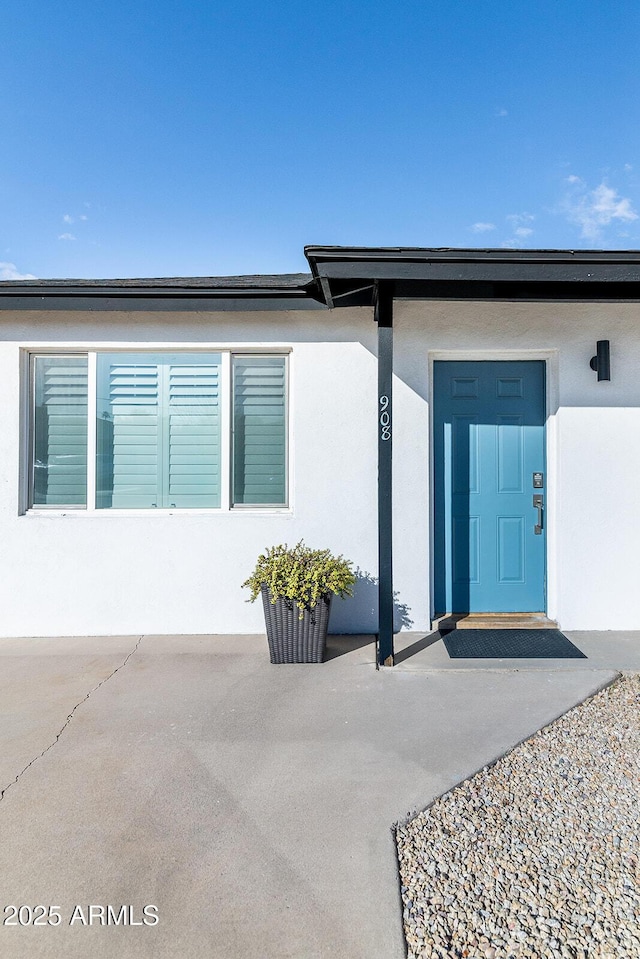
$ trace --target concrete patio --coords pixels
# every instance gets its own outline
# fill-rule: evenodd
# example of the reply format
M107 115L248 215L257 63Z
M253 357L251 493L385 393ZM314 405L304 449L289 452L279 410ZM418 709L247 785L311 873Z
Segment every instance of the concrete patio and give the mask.
M392 826L615 678L619 671L640 671L640 633L568 633L588 657L584 660L449 660L441 641L432 635L402 634L397 668L377 671L371 637L330 637L329 659L321 666L271 666L262 636L163 636L0 640L0 790L2 906L59 906L60 924L1 926L0 955L18 959L40 957L198 957L232 959L401 959L405 955ZM79 904L87 917L89 906L130 906L135 925L101 925L98 910L91 925L69 920ZM142 925L142 907L156 905L159 923Z

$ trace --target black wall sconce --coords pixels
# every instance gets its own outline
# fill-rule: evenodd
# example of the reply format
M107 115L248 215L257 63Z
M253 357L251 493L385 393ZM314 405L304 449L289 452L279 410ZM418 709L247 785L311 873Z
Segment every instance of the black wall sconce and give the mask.
M609 340L599 340L596 345L597 351L596 355L591 358L590 363L591 369L597 372L597 381L610 381L610 344Z

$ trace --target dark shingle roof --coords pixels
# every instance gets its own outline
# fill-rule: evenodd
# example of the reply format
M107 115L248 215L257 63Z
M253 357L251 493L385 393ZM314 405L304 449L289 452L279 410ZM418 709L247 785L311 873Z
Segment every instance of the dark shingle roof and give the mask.
M294 274L256 275L201 277L148 278L84 279L63 278L59 279L25 279L0 281L0 290L26 289L31 292L41 288L48 291L77 289L98 291L122 289L129 291L137 289L144 290L172 290L176 291L211 290L239 291L256 290L303 290L313 279L310 273Z
M195 310L324 309L317 283L310 273L293 274L228 276L224 277L122 278L112 279L21 279L0 281L0 310L161 310L190 311Z

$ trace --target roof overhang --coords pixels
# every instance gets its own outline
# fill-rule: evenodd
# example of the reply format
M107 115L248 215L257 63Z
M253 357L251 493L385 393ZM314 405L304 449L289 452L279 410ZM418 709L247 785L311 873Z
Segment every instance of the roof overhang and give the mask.
M384 282L392 283L395 299L557 299L640 300L640 251L543 250L384 248L306 246L305 253L327 304L332 307L371 303L374 285Z
M328 307L371 306L379 283L391 284L396 299L561 300L640 301L640 251L564 250L531 250L307 246L304 250L313 273L224 277L96 280L80 279L48 280L16 280L0 282L0 310L168 311L172 312L322 310Z
M322 310L326 308L319 293L316 281L308 273L260 276L120 279L109 280L68 279L1 281L0 286L0 310L170 311L182 312L199 311Z

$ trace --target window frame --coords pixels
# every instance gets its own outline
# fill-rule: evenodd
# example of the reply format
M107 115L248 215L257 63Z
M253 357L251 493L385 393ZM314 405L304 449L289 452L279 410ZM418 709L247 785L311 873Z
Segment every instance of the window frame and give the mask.
M229 374L229 413L228 420L230 427L230 434L227 446L230 458L228 470L228 487L229 509L240 511L255 509L271 510L276 509L288 509L290 500L290 462L289 455L290 445L289 368L290 364L288 354L263 351L229 351L229 358L230 367ZM284 358L284 407L285 462L284 469L285 491L285 505L269 504L254 504L234 503L235 467L235 419L234 415L235 405L235 358L265 357L266 356L280 357Z
M88 496L90 487L89 478L91 455L91 445L89 424L91 411L91 404L89 392L90 360L86 350L49 350L47 351L33 351L28 354L28 381L27 388L29 409L28 410L28 423L26 503L26 509L36 511L69 510L86 512L88 504ZM87 401L87 504L70 504L63 506L56 504L37 504L33 503L35 492L35 449L36 437L35 422L36 400L36 377L35 373L36 359L45 356L51 359L63 359L71 357L87 357Z
M216 515L234 512L290 513L292 484L290 384L292 347L278 344L266 348L261 345L236 347L211 343L188 346L184 344L143 344L133 343L117 346L107 343L96 346L30 346L21 349L23 382L21 393L26 409L21 421L23 427L21 501L18 513L22 515L58 514L80 516L152 516L212 514ZM221 354L220 381L220 479L221 501L217 507L98 508L96 504L97 376L97 355L118 353L183 354L191 356L214 353ZM87 408L87 504L34 504L35 420L35 359L42 356L60 358L86 356L88 361ZM283 504L233 504L234 395L234 357L275 357L284 359L285 451L285 496Z

